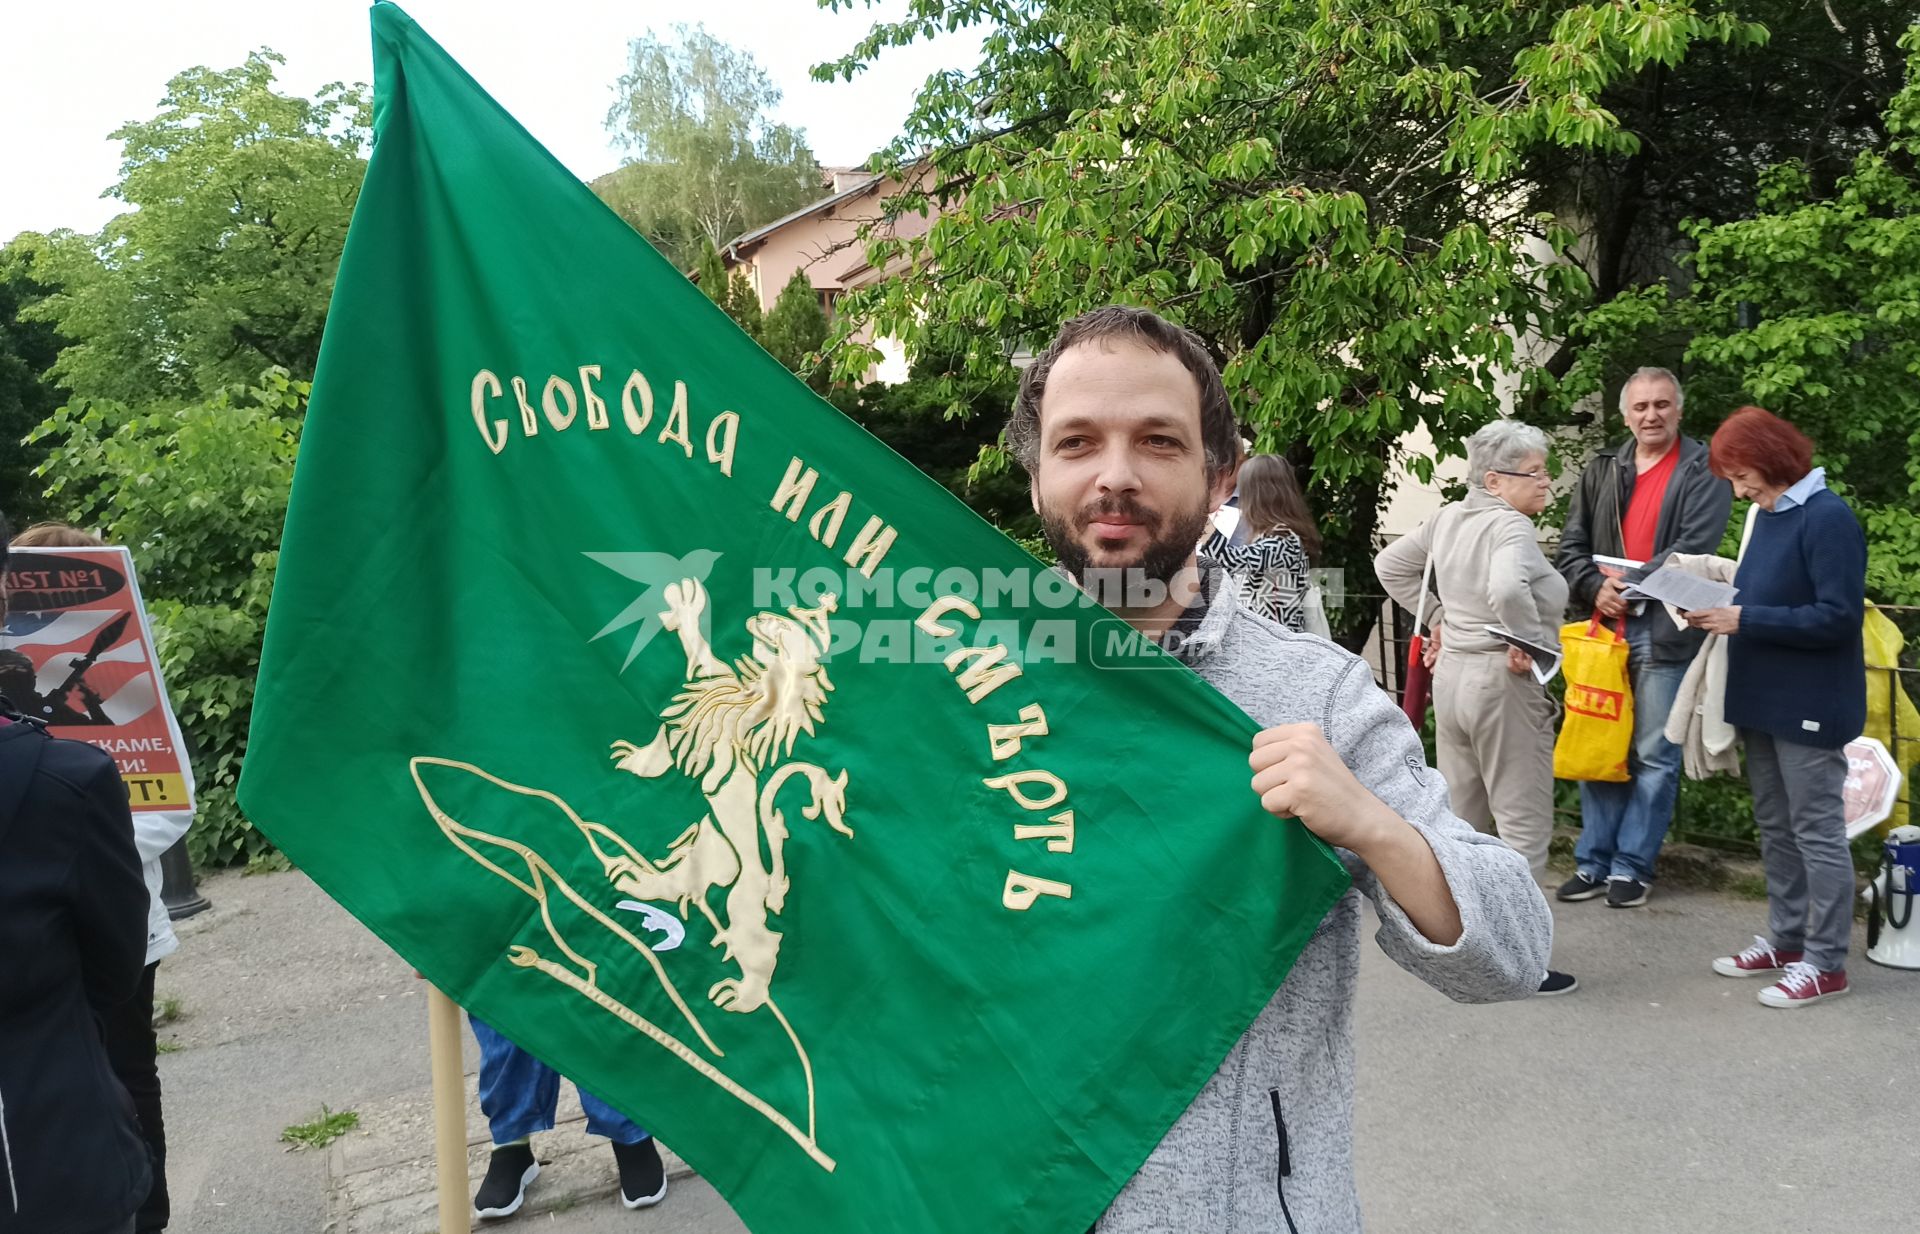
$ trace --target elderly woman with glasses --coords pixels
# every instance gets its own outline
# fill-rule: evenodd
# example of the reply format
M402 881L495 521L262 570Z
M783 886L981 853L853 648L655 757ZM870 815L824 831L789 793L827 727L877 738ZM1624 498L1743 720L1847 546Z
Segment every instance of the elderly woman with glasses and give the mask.
M1469 493L1384 549L1375 560L1376 575L1395 602L1417 612L1424 586L1431 592L1432 629L1440 648L1433 670L1438 767L1448 784L1454 812L1480 829L1496 833L1529 860L1536 880L1544 877L1553 823L1554 708L1526 655L1487 631L1494 626L1535 645L1557 647L1559 621L1567 601L1567 584L1538 546L1533 520L1548 503L1547 441L1539 429L1509 419L1483 426L1468 442ZM1571 975L1549 971L1540 986L1541 994L1569 993L1578 984Z

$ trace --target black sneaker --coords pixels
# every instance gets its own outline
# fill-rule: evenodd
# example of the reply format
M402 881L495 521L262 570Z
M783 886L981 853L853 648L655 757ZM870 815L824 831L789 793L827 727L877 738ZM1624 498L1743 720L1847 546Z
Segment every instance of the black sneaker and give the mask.
M1578 988L1578 979L1570 974L1553 970L1548 970L1535 993L1540 996L1549 996L1570 993Z
M662 1201L668 1189L665 1168L653 1137L632 1144L613 1143L612 1147L618 1167L622 1204L629 1210L652 1206Z
M1606 891L1608 908L1627 908L1645 904L1649 898L1650 890L1648 885L1630 878L1620 877L1609 877Z
M1577 873L1574 877L1560 886L1555 893L1558 900L1568 902L1583 901L1607 894L1606 880L1589 880L1584 875Z
M475 1215L482 1220L509 1217L523 1205L527 1186L539 1174L539 1165L528 1143L497 1147L493 1150L486 1175L474 1198Z

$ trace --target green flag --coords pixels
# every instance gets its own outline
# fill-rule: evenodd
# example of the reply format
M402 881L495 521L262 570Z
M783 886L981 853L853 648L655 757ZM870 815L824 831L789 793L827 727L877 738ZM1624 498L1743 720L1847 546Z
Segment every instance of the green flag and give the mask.
M400 10L375 6L375 145L339 273L294 483L240 797L249 813L303 870L455 1000L661 1137L715 1184L754 1231L873 1234L1085 1230L1149 1153L1263 1005L1346 882L1337 860L1299 826L1264 814L1248 787L1251 720L815 396L762 351L532 139Z

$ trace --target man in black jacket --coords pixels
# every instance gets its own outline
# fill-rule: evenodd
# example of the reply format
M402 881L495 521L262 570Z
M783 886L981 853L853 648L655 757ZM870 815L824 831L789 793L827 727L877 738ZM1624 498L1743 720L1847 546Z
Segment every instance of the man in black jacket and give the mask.
M1579 618L1595 612L1610 624L1624 621L1629 644L1629 674L1634 701L1634 730L1626 783L1582 782L1582 832L1576 848L1577 874L1556 892L1561 901L1585 900L1605 894L1610 907L1629 908L1647 901L1656 856L1671 822L1682 764L1681 748L1666 740L1664 729L1682 678L1703 637L1699 630L1676 628L1661 606L1642 601L1631 605L1621 597L1619 579L1604 573L1594 554L1657 564L1670 553L1714 553L1726 532L1733 497L1728 483L1709 472L1707 445L1679 433L1684 396L1676 376L1664 368L1641 368L1623 386L1619 404L1632 438L1592 460L1582 475L1561 536L1556 565L1569 584L1569 610Z
M112 759L93 745L57 739L0 699L0 1234L123 1234L150 1186L149 1158L131 1099L112 1071L98 1025L103 1015L132 996L144 973L148 903L124 786ZM6 528L0 521L0 621L5 611Z

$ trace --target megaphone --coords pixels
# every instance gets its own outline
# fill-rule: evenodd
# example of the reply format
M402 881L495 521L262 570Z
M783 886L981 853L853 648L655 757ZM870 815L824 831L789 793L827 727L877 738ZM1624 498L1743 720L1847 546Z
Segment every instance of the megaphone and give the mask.
M1868 887L1869 906L1867 938L1867 959L1892 968L1920 970L1920 922L1915 921L1914 905L1920 897L1920 826L1907 825L1892 830L1885 842L1883 864Z

